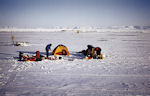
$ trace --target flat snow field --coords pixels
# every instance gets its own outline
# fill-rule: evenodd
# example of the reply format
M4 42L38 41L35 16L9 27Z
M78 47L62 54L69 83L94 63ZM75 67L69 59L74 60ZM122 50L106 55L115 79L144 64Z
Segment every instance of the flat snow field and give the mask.
M15 37L15 41L22 42L29 42L29 46L13 46L11 39L11 33L7 32L0 32L0 96L150 96L150 33L134 32L86 32L78 34L75 32L12 32ZM40 51L42 55L45 55L45 46L50 43L52 44L52 49L54 49L57 45L61 44L66 45L71 55L63 57L63 60L45 60L37 62L22 62L18 61L18 56L20 51L31 56L35 54L36 51ZM93 59L89 60L83 60L83 55L78 53L77 52L87 48L88 43L89 44L94 46L98 46L102 48L102 52L105 56L104 60L97 60Z

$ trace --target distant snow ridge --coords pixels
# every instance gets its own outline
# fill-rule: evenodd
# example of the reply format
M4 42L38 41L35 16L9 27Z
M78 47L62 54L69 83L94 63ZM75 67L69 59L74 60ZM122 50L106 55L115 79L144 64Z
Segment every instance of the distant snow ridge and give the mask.
M56 26L58 27L48 28L19 28L11 27L5 28L7 27L3 28L0 28L0 32L12 32L10 31L19 32L62 32L60 31L67 32L78 32L76 31L80 30L80 32L150 32L150 26L118 26L102 27L78 27L78 26L70 28L68 27L60 27Z

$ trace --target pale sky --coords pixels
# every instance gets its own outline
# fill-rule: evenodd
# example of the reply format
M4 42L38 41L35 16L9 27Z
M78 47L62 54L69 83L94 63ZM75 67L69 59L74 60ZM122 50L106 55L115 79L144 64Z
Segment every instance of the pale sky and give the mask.
M150 0L0 0L0 27L8 26L21 27L42 27L61 26L115 26L134 25L145 26L150 25Z

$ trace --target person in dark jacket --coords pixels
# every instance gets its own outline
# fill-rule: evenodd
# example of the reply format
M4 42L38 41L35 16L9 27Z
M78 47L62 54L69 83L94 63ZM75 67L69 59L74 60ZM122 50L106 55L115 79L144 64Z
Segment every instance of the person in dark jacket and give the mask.
M97 59L101 59L102 58L101 55L102 57L101 52L101 48L99 47L94 47L91 45L87 45L88 48L85 50L83 50L77 53L81 53L85 56L89 58Z
M19 61L23 61L24 60L23 56L24 56L23 52L19 52Z
M88 57L92 57L93 48L95 48L91 45L87 45L88 49L87 47L86 54L87 52L86 56Z
M92 57L92 49L95 48L91 45L87 45L88 48L85 50L83 50L77 53L82 53L83 55L88 57Z
M46 56L48 59L49 53L49 52L51 49L52 44L48 44L45 49L46 51Z

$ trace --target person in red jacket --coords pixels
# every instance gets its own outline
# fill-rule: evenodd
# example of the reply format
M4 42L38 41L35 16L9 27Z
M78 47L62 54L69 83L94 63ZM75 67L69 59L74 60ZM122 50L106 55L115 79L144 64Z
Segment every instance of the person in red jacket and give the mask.
M45 57L41 55L40 52L41 51L36 51L36 54L35 59L36 57L35 61L42 61L42 57Z

